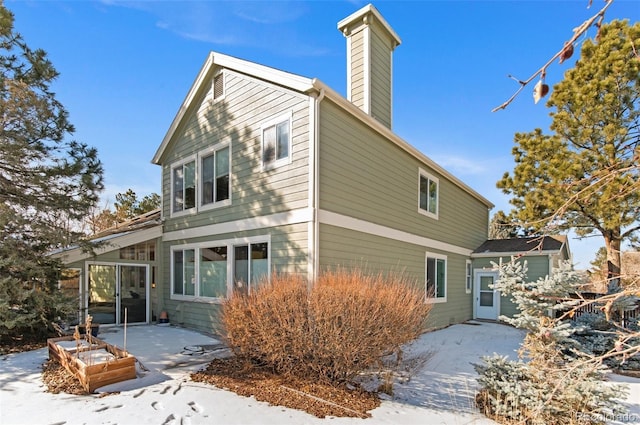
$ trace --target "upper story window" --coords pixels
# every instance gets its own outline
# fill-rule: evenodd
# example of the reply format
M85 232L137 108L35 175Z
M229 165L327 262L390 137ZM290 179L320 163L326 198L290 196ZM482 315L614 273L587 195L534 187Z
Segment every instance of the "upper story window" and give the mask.
M172 168L172 212L176 213L190 210L196 206L196 165L195 160L191 160L180 164Z
M227 205L231 203L231 146L229 142L223 142L208 148L173 166L171 170L171 214L175 215Z
M201 180L200 187L201 205L207 207L230 199L230 176L229 145L224 147L205 151L200 154L200 170Z
M269 121L261 126L263 168L270 168L285 164L290 163L291 147L291 113L289 113Z
M446 302L446 266L447 260L446 256L442 256L436 254L426 253L426 272L425 291L427 299L433 302Z
M214 76L213 81L213 100L215 101L219 100L223 98L225 94L225 83L224 72L220 72Z
M420 168L419 175L419 212L426 215L438 219L439 180L434 176L421 169Z

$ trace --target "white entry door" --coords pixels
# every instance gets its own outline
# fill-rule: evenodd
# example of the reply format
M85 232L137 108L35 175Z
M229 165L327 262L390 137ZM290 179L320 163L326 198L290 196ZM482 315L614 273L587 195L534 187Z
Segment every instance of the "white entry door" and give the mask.
M499 307L500 301L499 296L499 292L493 289L492 286L498 279L498 272L477 271L475 274L474 293L475 303L475 318L493 320L497 320L499 315Z

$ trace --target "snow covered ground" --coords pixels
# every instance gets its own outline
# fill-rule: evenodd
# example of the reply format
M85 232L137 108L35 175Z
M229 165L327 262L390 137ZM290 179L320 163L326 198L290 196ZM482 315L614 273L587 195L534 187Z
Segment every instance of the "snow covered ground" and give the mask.
M476 386L475 373L472 363L479 362L481 356L497 353L514 357L524 334L520 331L494 322L457 325L423 335L407 348L404 359L410 370L394 384L394 396L373 411L370 419L341 418L319 419L304 412L267 404L204 384L189 381L189 373L201 368L220 352L219 341L199 333L175 327L145 326L131 326L126 331L126 348L142 363L137 379L99 388L97 394L86 396L46 393L41 378L41 366L47 359L47 349L0 357L0 425L35 424L51 425L74 424L167 425L212 424L319 424L329 422L336 425L359 424L455 424L495 424L479 414L473 406L473 398ZM626 400L630 413L619 422L640 423L640 379L615 376L611 380L628 383L630 390ZM125 334L122 328L101 329L99 337L112 344L125 347ZM120 394L101 397L100 393L115 391Z

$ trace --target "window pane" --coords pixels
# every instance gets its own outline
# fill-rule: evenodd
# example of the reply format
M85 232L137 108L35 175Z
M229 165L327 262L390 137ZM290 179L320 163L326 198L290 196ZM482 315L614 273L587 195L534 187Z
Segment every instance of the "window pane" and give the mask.
M251 265L250 269L251 275L251 284L253 288L256 288L258 283L264 278L268 277L269 264L268 257L268 243L251 244Z
M441 259L437 259L437 273L436 280L437 278L436 298L445 298L445 260Z
M494 296L493 292L481 292L480 295L480 306L485 307L493 307L493 300Z
M428 197L428 179L422 176L420 176L420 190L419 207L424 210L426 211L427 209Z
M196 284L195 275L195 251L191 249L191 250L183 250L184 262L184 295L195 295L195 282Z
M480 278L480 290L483 291L493 291L493 289L489 286L493 284L493 278L489 276L484 276Z
M202 168L201 172L202 176L202 206L213 202L214 196L214 156L213 154L206 157L202 158Z
M435 294L436 271L435 262L435 258L427 258L427 267L426 274L427 284L426 282L427 297L433 297Z
M183 186L184 185L183 176L183 171L182 167L178 167L173 170L173 185L174 183L173 192L173 211L176 212L182 211L184 207Z
M216 173L216 201L219 201L229 199L229 167L229 148L225 148L216 152L216 165L215 169Z
M281 159L285 158L289 156L289 122L288 120L284 122L277 125L277 159Z
M214 247L212 248L203 248L200 252L201 256L200 261L200 296L209 297L225 298L227 293L227 247Z
M436 214L437 210L437 183L433 181L429 180L429 207L428 211L434 214Z
M184 286L184 270L183 251L174 251L173 259L174 273L174 278L173 293L175 294L182 295Z
M184 209L195 208L195 160L184 165L184 190L185 194Z
M263 130L263 159L264 163L269 163L275 161L275 148L276 130L275 126L272 126Z
M236 246L234 249L234 287L235 291L246 294L248 293L249 272L248 255L249 250L247 245L242 246Z

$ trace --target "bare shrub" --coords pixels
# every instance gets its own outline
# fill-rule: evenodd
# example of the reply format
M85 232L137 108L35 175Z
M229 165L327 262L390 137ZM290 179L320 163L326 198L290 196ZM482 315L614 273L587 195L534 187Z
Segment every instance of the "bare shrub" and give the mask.
M306 281L294 275L275 275L250 295L232 297L224 304L223 319L227 334L227 341L236 354L270 366L278 373L309 376L335 383L349 381L357 374L380 364L383 356L399 351L401 345L417 337L422 331L431 306L425 302L423 293L417 285L400 275L366 275L362 271L339 270L323 274L308 291Z

